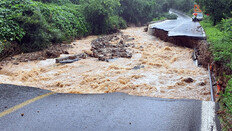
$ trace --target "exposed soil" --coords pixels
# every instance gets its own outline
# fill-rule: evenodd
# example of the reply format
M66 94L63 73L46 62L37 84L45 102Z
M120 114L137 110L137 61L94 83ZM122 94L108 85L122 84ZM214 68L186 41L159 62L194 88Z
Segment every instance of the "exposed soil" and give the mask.
M67 50L73 46L66 44L56 44L58 45L53 45L47 49L40 51L29 53L23 53L18 55L12 56L10 56L4 59L0 62L0 66L2 66L10 62L11 63L16 64L14 65L18 65L21 62L26 62L40 60L45 60L51 58L55 58L60 57L61 54L69 54ZM15 52L16 49L14 48L13 47L12 52Z
M180 46L188 47L194 49L195 47L196 51L196 55L198 62L199 60L199 65L201 65L207 69L208 68L208 64L211 64L213 61L212 53L210 52L209 45L206 40L200 40L195 38L180 36L182 37L170 37L168 36L168 32L160 29L155 29L154 31L154 35L164 41L173 43L174 44Z
M169 37L168 35L168 31L166 31L159 29L154 29L154 35L162 40L166 42L170 42L176 45L185 47L194 48L198 47L198 44L200 40L185 36L177 37L179 36L175 37Z
M20 46L16 43L12 43L9 47L5 47L7 48L3 50L0 54L0 62L5 58L9 56L12 56L20 53L21 51Z
M211 64L213 61L213 57L211 56L213 56L211 52L210 53L209 44L206 42L208 41L202 40L198 42L197 45L197 49L196 47L197 51L197 58L199 62L199 64L206 68L208 68L208 64Z

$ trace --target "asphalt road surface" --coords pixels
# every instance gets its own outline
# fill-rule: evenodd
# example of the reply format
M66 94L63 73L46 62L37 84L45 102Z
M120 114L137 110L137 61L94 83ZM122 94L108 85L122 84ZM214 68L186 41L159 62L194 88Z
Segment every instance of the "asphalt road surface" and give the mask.
M0 130L7 131L17 130L21 131L30 130L53 130L57 131L62 130L144 130L167 131L197 131L201 130L206 131L217 130L215 123L215 102L207 102L195 100L177 100L153 98L148 97L130 96L126 94L119 93L105 94L82 95L74 94L58 94L43 90L31 87L23 87L11 85L6 85L0 84Z
M203 39L207 38L206 37L205 33L199 22L193 22L191 18L188 16L179 12L174 10L170 10L170 13L176 14L178 16L177 20L164 20L166 21L156 23L149 25L149 28L154 29L161 29L167 31L168 31L168 36L185 36L198 38Z

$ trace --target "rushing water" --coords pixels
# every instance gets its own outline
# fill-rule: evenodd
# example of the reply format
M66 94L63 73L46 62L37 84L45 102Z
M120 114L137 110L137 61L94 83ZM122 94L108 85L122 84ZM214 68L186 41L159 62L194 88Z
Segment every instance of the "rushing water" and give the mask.
M36 87L62 93L78 93L82 94L97 93L122 92L133 95L168 98L180 98L204 100L210 100L210 93L209 82L207 72L204 68L197 67L192 60L191 57L193 50L188 48L178 47L166 42L164 42L144 32L142 27L134 27L121 31L125 34L135 38L133 42L135 45L133 57L131 59L121 58L116 59L106 62L99 61L95 58L89 58L80 60L80 61L69 64L61 65L63 64L56 64L54 59L50 59L42 61L36 61L23 63L19 63L19 65L8 64L4 66L2 70L0 70L0 83L20 85ZM90 45L92 40L98 38L95 36L91 36L78 41L72 42L73 48L68 49L70 54L77 54L83 52L83 50L90 50L91 46ZM184 81L187 78L191 78L194 80L191 84ZM133 69L133 67L141 65L142 68L138 69Z

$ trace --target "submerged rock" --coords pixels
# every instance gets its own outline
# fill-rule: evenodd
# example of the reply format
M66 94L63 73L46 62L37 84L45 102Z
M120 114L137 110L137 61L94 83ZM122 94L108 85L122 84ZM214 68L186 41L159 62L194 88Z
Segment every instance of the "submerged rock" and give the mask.
M133 38L129 38L129 36L125 36L122 34L114 34L112 35L104 36L92 41L91 45L92 47L91 49L93 57L98 58L98 60L103 61L108 61L109 59L120 58L120 57L125 58L131 58L132 56L132 51L127 47L129 47L134 44L126 44L126 41L130 40L130 41L135 39Z
M187 83L191 83L195 81L191 78L187 78L183 80Z

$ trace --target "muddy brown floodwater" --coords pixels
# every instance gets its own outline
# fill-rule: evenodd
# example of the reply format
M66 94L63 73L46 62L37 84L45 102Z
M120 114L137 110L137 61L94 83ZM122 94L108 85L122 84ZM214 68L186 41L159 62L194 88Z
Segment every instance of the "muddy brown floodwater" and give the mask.
M135 40L130 42L135 44L134 48L130 47L133 51L133 56L131 59L125 58L119 58L111 60L108 62L100 61L96 58L89 57L70 64L56 64L54 59L49 59L40 61L22 62L17 65L11 64L9 63L3 66L0 72L0 83L20 85L36 87L62 93L76 93L80 94L101 93L120 92L127 93L131 95L147 96L151 97L172 98L178 99L182 98L187 99L210 100L210 89L207 71L203 68L196 66L191 58L193 50L188 48L178 47L170 43L161 41L154 36L149 35L145 32L143 32L144 27L133 27L121 31L125 34L135 38ZM77 40L72 43L73 48L68 49L69 55L83 53L81 52L90 50L91 46L91 41L97 38L97 36L90 36L81 40Z

